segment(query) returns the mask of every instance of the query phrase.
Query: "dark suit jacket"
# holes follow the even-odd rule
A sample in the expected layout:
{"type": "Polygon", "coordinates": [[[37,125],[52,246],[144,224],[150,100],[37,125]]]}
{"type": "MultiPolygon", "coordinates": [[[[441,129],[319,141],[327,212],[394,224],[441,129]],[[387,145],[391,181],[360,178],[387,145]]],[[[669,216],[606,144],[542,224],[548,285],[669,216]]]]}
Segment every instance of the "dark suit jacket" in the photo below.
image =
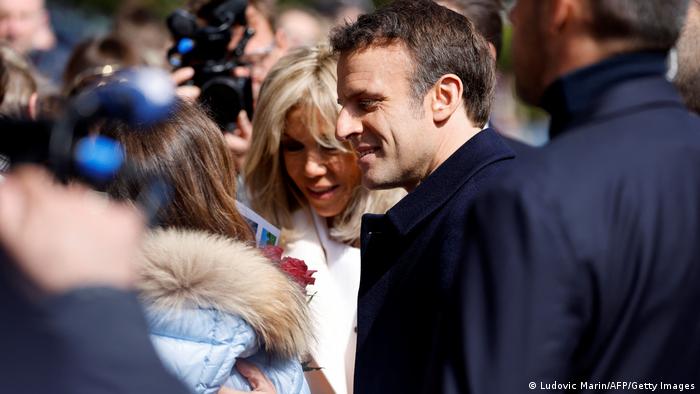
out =
{"type": "Polygon", "coordinates": [[[531,393],[530,382],[538,389],[555,383],[574,384],[572,392],[638,392],[629,386],[611,386],[609,382],[685,384],[700,388],[700,186],[700,119],[687,111],[672,85],[665,80],[664,53],[635,53],[612,58],[559,80],[546,91],[544,105],[552,115],[552,142],[520,164],[501,186],[483,194],[474,205],[466,228],[474,237],[464,245],[467,259],[459,278],[457,321],[447,325],[442,346],[448,356],[444,393],[531,393]]]}
{"type": "Polygon", "coordinates": [[[364,215],[362,231],[362,267],[358,311],[358,339],[354,387],[356,393],[406,393],[414,391],[424,384],[437,336],[438,321],[442,318],[446,296],[453,282],[454,271],[463,258],[457,246],[465,241],[464,220],[467,207],[482,190],[498,179],[513,157],[512,152],[495,132],[488,129],[479,133],[458,150],[411,193],[394,206],[386,215],[364,215]]]}
{"type": "Polygon", "coordinates": [[[187,390],[173,377],[165,371],[149,339],[147,326],[139,303],[135,296],[118,290],[103,288],[80,289],[61,296],[41,300],[31,299],[24,290],[27,286],[0,250],[0,382],[0,392],[24,394],[54,393],[63,394],[186,394],[187,390]]]}

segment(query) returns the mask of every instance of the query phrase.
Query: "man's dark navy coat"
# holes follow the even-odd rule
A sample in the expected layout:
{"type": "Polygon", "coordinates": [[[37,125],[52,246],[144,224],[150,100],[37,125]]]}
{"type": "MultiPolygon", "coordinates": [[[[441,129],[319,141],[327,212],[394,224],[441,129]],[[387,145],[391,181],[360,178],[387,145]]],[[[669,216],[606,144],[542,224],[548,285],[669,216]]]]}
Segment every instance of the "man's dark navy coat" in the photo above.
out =
{"type": "Polygon", "coordinates": [[[439,322],[443,317],[445,303],[457,265],[463,261],[459,245],[465,242],[464,220],[468,205],[477,195],[499,178],[512,161],[513,153],[493,130],[485,129],[469,140],[415,189],[384,215],[364,215],[362,232],[362,267],[358,311],[358,339],[354,387],[356,393],[414,393],[425,381],[437,339],[439,322]]]}
{"type": "Polygon", "coordinates": [[[466,262],[459,276],[457,324],[447,324],[442,347],[449,354],[443,391],[436,385],[428,392],[516,394],[551,388],[562,393],[568,383],[570,392],[637,392],[632,383],[683,385],[684,392],[700,389],[700,119],[686,110],[673,86],[665,80],[665,53],[636,53],[618,56],[565,76],[547,89],[543,103],[552,116],[552,142],[520,163],[503,185],[483,194],[473,205],[468,224],[472,237],[465,245],[466,262]]]}

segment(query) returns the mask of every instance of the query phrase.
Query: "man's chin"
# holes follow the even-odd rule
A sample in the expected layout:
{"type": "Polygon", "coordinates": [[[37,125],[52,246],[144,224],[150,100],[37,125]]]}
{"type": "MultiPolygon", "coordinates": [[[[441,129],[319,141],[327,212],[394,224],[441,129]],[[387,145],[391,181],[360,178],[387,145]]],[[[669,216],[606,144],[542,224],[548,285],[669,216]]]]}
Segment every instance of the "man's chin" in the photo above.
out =
{"type": "Polygon", "coordinates": [[[362,177],[362,185],[368,189],[374,190],[375,189],[382,189],[381,185],[382,185],[381,179],[377,179],[377,178],[370,175],[366,172],[363,172],[362,177]]]}
{"type": "Polygon", "coordinates": [[[403,187],[402,185],[397,183],[395,180],[381,177],[372,174],[367,172],[363,172],[362,177],[362,185],[366,188],[372,190],[377,190],[390,189],[399,187],[403,187]]]}

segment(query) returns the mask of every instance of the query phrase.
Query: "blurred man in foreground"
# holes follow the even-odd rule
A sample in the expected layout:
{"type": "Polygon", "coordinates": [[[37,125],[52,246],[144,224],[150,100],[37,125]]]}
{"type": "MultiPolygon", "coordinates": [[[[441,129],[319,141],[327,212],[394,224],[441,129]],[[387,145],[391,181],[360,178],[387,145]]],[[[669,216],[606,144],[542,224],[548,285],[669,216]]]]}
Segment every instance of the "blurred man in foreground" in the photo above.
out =
{"type": "Polygon", "coordinates": [[[605,383],[619,381],[675,384],[686,391],[700,387],[700,316],[696,313],[700,289],[700,245],[696,239],[700,229],[700,119],[688,112],[674,86],[665,79],[666,57],[680,33],[688,4],[688,0],[644,1],[518,0],[510,14],[514,29],[513,55],[519,96],[532,104],[541,106],[551,114],[551,144],[522,161],[502,185],[485,193],[475,202],[465,231],[473,235],[463,246],[467,257],[459,274],[460,289],[456,295],[458,322],[448,322],[442,344],[448,360],[444,375],[444,392],[477,393],[528,393],[534,389],[579,392],[620,390],[605,383]]]}

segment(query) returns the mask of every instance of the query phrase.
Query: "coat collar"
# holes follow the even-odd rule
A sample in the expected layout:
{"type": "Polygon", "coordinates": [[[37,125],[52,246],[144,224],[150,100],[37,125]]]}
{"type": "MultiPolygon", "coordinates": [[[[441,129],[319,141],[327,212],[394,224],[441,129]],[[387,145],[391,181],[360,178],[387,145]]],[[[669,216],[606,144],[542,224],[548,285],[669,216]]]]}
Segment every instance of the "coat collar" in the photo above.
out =
{"type": "Polygon", "coordinates": [[[641,106],[659,103],[665,103],[673,105],[683,105],[680,98],[671,85],[664,78],[666,70],[666,51],[650,51],[622,54],[609,58],[591,66],[579,69],[560,78],[547,88],[540,104],[552,117],[550,128],[550,137],[555,138],[564,131],[575,126],[580,122],[641,106]]]}
{"type": "Polygon", "coordinates": [[[429,176],[412,192],[407,195],[384,215],[371,215],[366,226],[370,228],[377,224],[380,228],[388,224],[401,235],[405,235],[448,201],[470,178],[484,167],[497,161],[513,158],[514,154],[492,129],[485,129],[478,133],[464,144],[429,176]],[[384,219],[388,220],[387,224],[384,219]]]}
{"type": "Polygon", "coordinates": [[[164,318],[177,318],[182,310],[203,309],[214,309],[228,314],[240,316],[254,329],[262,346],[272,354],[294,358],[307,353],[312,343],[312,320],[305,296],[297,284],[281,271],[277,265],[263,255],[259,250],[240,241],[200,231],[171,228],[154,230],[145,237],[140,256],[140,276],[136,286],[140,296],[151,312],[164,318]]]}

